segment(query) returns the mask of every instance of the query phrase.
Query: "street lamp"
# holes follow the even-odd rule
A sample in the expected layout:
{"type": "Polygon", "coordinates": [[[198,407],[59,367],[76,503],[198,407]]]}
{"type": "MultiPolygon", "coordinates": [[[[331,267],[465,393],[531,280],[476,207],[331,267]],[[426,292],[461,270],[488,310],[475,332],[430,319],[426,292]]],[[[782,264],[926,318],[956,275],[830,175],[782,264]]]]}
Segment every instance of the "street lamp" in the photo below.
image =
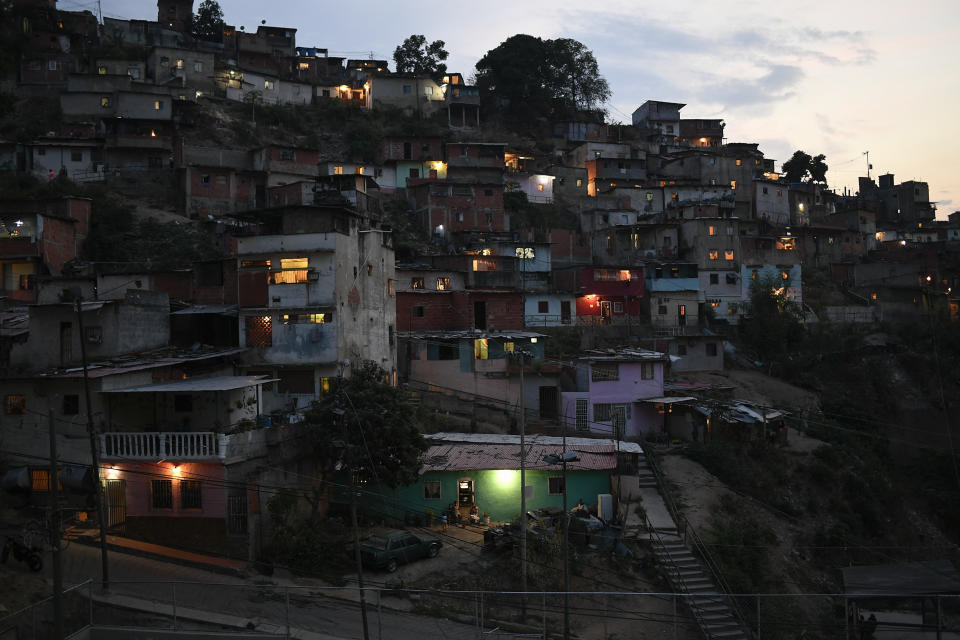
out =
{"type": "Polygon", "coordinates": [[[564,601],[564,617],[563,634],[564,640],[569,640],[569,579],[568,556],[568,540],[569,518],[567,503],[567,464],[580,461],[576,453],[566,451],[566,442],[564,436],[564,451],[559,454],[548,454],[543,457],[544,462],[551,464],[562,464],[563,498],[562,530],[563,534],[563,579],[564,601]]]}

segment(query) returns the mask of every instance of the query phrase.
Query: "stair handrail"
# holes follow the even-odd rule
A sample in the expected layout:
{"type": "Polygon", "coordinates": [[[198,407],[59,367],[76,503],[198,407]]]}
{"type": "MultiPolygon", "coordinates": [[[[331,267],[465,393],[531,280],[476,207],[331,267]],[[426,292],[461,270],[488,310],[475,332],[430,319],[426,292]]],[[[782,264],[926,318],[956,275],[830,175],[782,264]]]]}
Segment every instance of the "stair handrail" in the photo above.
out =
{"type": "Polygon", "coordinates": [[[725,594],[734,617],[746,629],[753,631],[744,614],[733,595],[729,584],[724,580],[722,571],[692,525],[685,518],[684,539],[685,544],[692,545],[695,551],[705,563],[708,571],[712,576],[719,591],[725,594]]]}
{"type": "MultiPolygon", "coordinates": [[[[746,622],[746,618],[736,601],[731,594],[732,590],[723,578],[719,567],[687,518],[681,514],[673,501],[659,465],[653,457],[645,439],[641,434],[640,439],[645,458],[655,478],[659,492],[668,510],[676,523],[678,532],[685,544],[692,542],[695,551],[704,562],[708,571],[719,591],[725,595],[733,615],[743,628],[752,632],[752,627],[746,622]]],[[[659,534],[651,526],[648,518],[644,515],[649,529],[660,540],[659,534]]]]}

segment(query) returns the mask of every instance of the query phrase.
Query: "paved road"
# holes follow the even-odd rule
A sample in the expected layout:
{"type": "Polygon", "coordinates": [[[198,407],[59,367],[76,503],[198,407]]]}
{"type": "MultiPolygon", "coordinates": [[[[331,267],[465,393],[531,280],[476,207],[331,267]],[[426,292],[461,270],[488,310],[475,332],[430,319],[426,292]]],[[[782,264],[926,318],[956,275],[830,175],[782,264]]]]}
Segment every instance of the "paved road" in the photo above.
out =
{"type": "MultiPolygon", "coordinates": [[[[346,599],[325,596],[319,587],[289,589],[289,608],[283,584],[257,584],[252,580],[226,576],[202,570],[121,553],[110,553],[111,591],[119,600],[126,597],[156,602],[155,610],[165,611],[175,598],[182,618],[186,609],[229,616],[241,625],[249,621],[261,628],[284,629],[287,609],[291,627],[315,633],[312,637],[336,640],[351,640],[362,637],[359,604],[346,599]],[[179,583],[172,587],[171,580],[179,583]]],[[[378,629],[383,628],[383,637],[401,640],[422,640],[426,638],[477,638],[477,626],[390,609],[390,597],[384,597],[384,607],[379,614],[376,605],[377,595],[372,593],[367,604],[371,639],[379,639],[378,629]]],[[[64,585],[68,586],[101,576],[99,549],[74,543],[64,553],[64,585]]],[[[51,562],[47,561],[44,571],[49,575],[51,562]]],[[[406,600],[393,600],[404,605],[406,600]]]]}

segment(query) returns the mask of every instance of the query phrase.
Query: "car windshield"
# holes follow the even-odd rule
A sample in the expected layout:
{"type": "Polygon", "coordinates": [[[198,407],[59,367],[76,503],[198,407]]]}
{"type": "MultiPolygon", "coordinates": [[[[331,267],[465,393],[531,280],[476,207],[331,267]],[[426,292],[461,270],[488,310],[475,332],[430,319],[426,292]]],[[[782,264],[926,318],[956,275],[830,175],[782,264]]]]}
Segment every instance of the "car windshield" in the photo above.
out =
{"type": "Polygon", "coordinates": [[[385,538],[378,536],[371,536],[363,541],[365,545],[376,548],[381,549],[387,549],[387,541],[385,538]]]}

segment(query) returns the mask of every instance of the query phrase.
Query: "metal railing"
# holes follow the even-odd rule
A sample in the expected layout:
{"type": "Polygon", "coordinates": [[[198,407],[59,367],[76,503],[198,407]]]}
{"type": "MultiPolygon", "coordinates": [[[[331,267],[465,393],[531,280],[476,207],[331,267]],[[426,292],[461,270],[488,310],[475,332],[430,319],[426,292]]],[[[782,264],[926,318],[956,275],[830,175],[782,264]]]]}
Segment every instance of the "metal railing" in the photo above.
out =
{"type": "Polygon", "coordinates": [[[167,460],[212,460],[225,458],[225,447],[221,441],[222,435],[214,432],[137,432],[117,433],[100,434],[100,456],[104,459],[167,460]]]}

